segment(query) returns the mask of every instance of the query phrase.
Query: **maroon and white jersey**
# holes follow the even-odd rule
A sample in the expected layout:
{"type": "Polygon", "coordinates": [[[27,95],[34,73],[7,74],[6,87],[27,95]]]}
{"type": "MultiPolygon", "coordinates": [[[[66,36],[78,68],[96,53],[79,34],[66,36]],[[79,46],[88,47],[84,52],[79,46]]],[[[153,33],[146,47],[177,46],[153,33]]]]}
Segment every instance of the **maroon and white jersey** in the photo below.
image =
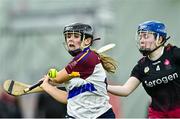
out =
{"type": "Polygon", "coordinates": [[[68,91],[68,96],[67,111],[68,115],[69,115],[76,118],[96,118],[104,113],[112,107],[109,103],[109,95],[108,97],[106,86],[107,86],[106,81],[106,74],[104,69],[97,54],[93,51],[92,51],[88,48],[86,48],[79,54],[75,57],[73,59],[65,68],[69,75],[73,72],[78,72],[80,73],[80,77],[74,78],[64,83],[67,91],[68,91]]]}

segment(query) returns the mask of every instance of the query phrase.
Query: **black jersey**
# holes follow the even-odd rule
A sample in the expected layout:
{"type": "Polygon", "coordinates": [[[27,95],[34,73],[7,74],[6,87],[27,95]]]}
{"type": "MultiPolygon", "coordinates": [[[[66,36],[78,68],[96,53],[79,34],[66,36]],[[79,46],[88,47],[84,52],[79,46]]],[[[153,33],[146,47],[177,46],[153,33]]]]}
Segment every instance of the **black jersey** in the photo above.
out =
{"type": "Polygon", "coordinates": [[[180,49],[175,46],[174,46],[169,45],[164,48],[164,52],[162,56],[158,59],[154,61],[150,60],[148,57],[144,57],[140,60],[139,60],[137,64],[133,69],[131,73],[131,76],[133,76],[137,78],[141,81],[143,86],[146,91],[152,98],[152,102],[150,106],[154,109],[156,110],[163,111],[171,109],[176,107],[180,107],[180,49]]]}

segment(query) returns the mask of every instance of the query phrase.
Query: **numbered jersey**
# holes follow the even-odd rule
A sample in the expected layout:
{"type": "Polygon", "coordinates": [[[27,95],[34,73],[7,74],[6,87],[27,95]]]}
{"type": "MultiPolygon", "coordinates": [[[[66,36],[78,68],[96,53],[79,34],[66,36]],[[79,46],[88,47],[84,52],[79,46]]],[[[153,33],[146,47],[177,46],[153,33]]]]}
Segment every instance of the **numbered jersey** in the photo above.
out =
{"type": "Polygon", "coordinates": [[[97,54],[89,49],[90,48],[87,48],[83,51],[72,60],[66,67],[66,71],[70,74],[73,72],[78,72],[80,73],[80,77],[76,78],[74,78],[65,83],[66,88],[68,92],[68,98],[67,111],[68,115],[69,115],[76,118],[97,118],[111,108],[111,106],[109,103],[109,98],[107,94],[106,83],[106,74],[104,69],[97,54]]]}
{"type": "Polygon", "coordinates": [[[134,68],[132,71],[131,76],[133,76],[137,78],[141,81],[144,88],[148,94],[152,97],[152,101],[151,106],[154,109],[162,111],[168,110],[173,108],[180,107],[180,49],[174,46],[169,45],[164,48],[164,52],[163,54],[158,60],[152,61],[147,57],[143,57],[134,68]]]}

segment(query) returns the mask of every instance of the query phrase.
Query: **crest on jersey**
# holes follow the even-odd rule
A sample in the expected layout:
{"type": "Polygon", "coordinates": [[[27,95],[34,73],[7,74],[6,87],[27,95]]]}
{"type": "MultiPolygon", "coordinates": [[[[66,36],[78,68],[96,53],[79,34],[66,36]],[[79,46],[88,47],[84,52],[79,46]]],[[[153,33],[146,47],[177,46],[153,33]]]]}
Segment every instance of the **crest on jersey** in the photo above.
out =
{"type": "Polygon", "coordinates": [[[169,59],[165,59],[164,64],[166,69],[168,70],[172,68],[171,63],[169,59]]]}
{"type": "Polygon", "coordinates": [[[149,67],[148,66],[144,68],[144,73],[150,72],[149,71],[149,67]]]}
{"type": "Polygon", "coordinates": [[[158,64],[156,67],[156,71],[160,71],[160,66],[158,64]]]}
{"type": "Polygon", "coordinates": [[[169,65],[170,63],[171,62],[167,59],[165,59],[164,64],[165,65],[169,65]]]}

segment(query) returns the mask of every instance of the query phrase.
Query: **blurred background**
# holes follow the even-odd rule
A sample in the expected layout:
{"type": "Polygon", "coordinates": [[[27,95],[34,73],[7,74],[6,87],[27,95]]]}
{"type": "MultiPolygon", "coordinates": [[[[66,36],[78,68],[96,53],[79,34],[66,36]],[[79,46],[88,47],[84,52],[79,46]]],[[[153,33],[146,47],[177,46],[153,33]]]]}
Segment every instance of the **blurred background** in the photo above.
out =
{"type": "MultiPolygon", "coordinates": [[[[81,22],[91,24],[95,29],[95,37],[101,37],[101,40],[96,42],[92,47],[97,49],[109,43],[115,43],[117,47],[106,53],[116,59],[119,65],[118,71],[113,75],[107,75],[113,84],[121,84],[125,83],[129,76],[132,69],[141,56],[136,46],[135,35],[138,24],[148,20],[157,20],[165,23],[167,27],[167,31],[171,38],[169,42],[178,46],[180,46],[180,32],[179,28],[180,24],[180,0],[67,0],[0,0],[0,81],[1,85],[6,79],[10,79],[30,84],[32,84],[39,80],[43,75],[47,73],[48,69],[53,67],[60,69],[64,67],[70,61],[71,57],[65,49],[62,43],[64,42],[63,31],[64,26],[73,22],[81,22]]],[[[150,101],[149,97],[146,93],[141,85],[129,97],[115,97],[118,99],[117,104],[118,117],[127,118],[145,118],[147,114],[147,107],[150,101]]],[[[20,105],[19,112],[18,110],[19,116],[12,115],[12,117],[44,117],[42,116],[37,116],[35,109],[37,109],[40,94],[32,94],[16,98],[6,96],[5,100],[1,95],[1,101],[7,100],[8,97],[12,103],[12,100],[18,100],[18,105],[20,105]]],[[[3,116],[7,118],[11,116],[3,116]]],[[[2,88],[0,93],[3,93],[2,88]]],[[[1,111],[0,116],[3,115],[1,111]]],[[[12,109],[11,104],[10,107],[12,109]]]]}

